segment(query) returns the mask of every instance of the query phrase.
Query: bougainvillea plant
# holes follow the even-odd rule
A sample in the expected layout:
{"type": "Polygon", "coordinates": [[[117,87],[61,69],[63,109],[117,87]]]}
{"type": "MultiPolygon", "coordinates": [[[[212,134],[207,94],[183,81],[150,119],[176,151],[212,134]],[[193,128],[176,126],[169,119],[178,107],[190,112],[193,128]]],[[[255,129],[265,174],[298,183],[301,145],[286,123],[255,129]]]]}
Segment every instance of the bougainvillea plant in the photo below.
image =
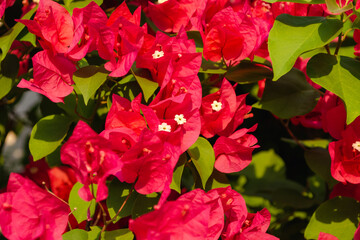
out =
{"type": "Polygon", "coordinates": [[[273,240],[277,239],[360,240],[360,12],[360,1],[346,0],[202,0],[133,0],[125,1],[103,0],[0,0],[0,239],[18,240],[173,239],[273,240]]]}

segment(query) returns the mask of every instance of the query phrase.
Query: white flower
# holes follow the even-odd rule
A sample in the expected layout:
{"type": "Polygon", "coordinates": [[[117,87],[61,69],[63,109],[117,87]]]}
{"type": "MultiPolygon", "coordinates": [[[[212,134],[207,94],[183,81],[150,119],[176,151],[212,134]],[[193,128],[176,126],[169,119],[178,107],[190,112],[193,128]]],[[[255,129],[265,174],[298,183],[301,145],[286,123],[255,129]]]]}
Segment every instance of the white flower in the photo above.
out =
{"type": "Polygon", "coordinates": [[[165,123],[163,123],[159,125],[158,126],[158,131],[162,131],[171,132],[171,126],[164,122],[165,123]]]}
{"type": "Polygon", "coordinates": [[[164,56],[164,52],[162,51],[155,50],[155,51],[152,55],[153,59],[157,59],[163,57],[164,56]]]}
{"type": "Polygon", "coordinates": [[[213,110],[217,112],[221,110],[222,108],[222,103],[215,100],[214,100],[212,104],[211,105],[213,110]]]}
{"type": "Polygon", "coordinates": [[[158,0],[159,5],[160,4],[168,1],[169,0],[158,0]]]}
{"type": "Polygon", "coordinates": [[[352,146],[354,150],[356,150],[360,152],[360,141],[357,141],[353,143],[352,146]]]}
{"type": "Polygon", "coordinates": [[[186,123],[186,119],[185,119],[183,114],[178,114],[180,115],[176,114],[174,120],[178,123],[176,124],[181,125],[185,123],[186,123]]]}

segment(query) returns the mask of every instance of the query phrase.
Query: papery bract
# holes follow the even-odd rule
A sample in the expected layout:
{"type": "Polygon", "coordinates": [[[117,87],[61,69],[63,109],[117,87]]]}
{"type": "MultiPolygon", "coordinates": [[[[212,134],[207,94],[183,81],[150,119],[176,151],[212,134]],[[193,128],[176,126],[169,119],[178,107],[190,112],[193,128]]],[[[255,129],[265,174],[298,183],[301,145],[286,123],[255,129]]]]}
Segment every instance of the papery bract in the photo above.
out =
{"type": "Polygon", "coordinates": [[[155,104],[150,104],[150,107],[143,105],[141,107],[145,118],[150,129],[158,134],[162,140],[170,143],[175,146],[180,146],[182,152],[186,151],[198,138],[200,133],[201,124],[199,110],[192,101],[190,94],[186,93],[177,96],[165,99],[155,104]],[[158,127],[165,123],[170,127],[170,131],[163,131],[158,127]],[[182,121],[176,120],[176,116],[180,117],[181,116],[182,121]]]}
{"type": "Polygon", "coordinates": [[[331,142],[329,145],[329,151],[331,158],[331,173],[334,178],[339,181],[344,183],[348,182],[351,183],[356,184],[360,183],[360,170],[359,166],[360,156],[360,118],[356,118],[351,124],[347,126],[345,130],[341,132],[342,137],[339,141],[331,142]]]}
{"type": "Polygon", "coordinates": [[[27,26],[28,30],[32,33],[40,37],[39,41],[43,48],[50,50],[54,53],[63,53],[67,52],[68,48],[73,41],[73,37],[74,25],[70,14],[64,7],[57,3],[53,1],[49,0],[42,0],[39,2],[39,6],[35,15],[34,20],[17,20],[27,26]]]}
{"type": "Polygon", "coordinates": [[[175,166],[180,155],[180,151],[179,147],[174,146],[161,140],[158,136],[148,129],[144,129],[141,134],[137,143],[124,153],[121,159],[122,168],[117,175],[120,181],[124,181],[130,183],[136,182],[134,187],[136,191],[142,194],[149,194],[155,192],[160,192],[169,187],[172,180],[172,177],[175,166]]]}
{"type": "Polygon", "coordinates": [[[111,143],[104,138],[100,136],[89,127],[85,122],[79,121],[74,130],[72,135],[66,143],[61,147],[61,160],[64,164],[68,164],[75,172],[77,180],[85,186],[79,190],[80,197],[89,202],[94,197],[90,191],[91,184],[98,184],[96,199],[96,201],[100,201],[106,199],[108,194],[108,190],[106,186],[106,179],[111,175],[116,175],[121,169],[123,165],[121,163],[118,156],[111,148],[111,143]]]}
{"type": "Polygon", "coordinates": [[[196,189],[186,194],[185,194],[175,201],[165,203],[161,208],[147,214],[141,216],[134,220],[130,220],[129,228],[135,233],[137,239],[209,239],[207,240],[214,239],[215,240],[219,238],[224,222],[223,209],[217,194],[208,194],[199,189],[196,189]]]}
{"type": "Polygon", "coordinates": [[[256,125],[249,129],[241,129],[235,132],[231,136],[227,137],[222,136],[218,138],[214,145],[214,150],[216,159],[215,163],[215,167],[218,171],[226,173],[231,173],[240,171],[249,165],[252,159],[252,153],[254,149],[259,146],[256,145],[257,139],[252,135],[248,134],[256,129],[257,125],[256,125]]]}
{"type": "Polygon", "coordinates": [[[229,65],[249,57],[256,47],[258,35],[254,24],[251,18],[248,17],[245,13],[235,12],[232,7],[228,7],[214,15],[210,22],[206,27],[205,32],[203,53],[205,58],[215,62],[219,61],[223,58],[229,65]]]}
{"type": "Polygon", "coordinates": [[[16,173],[12,173],[9,180],[6,193],[0,194],[0,225],[2,230],[2,234],[10,240],[26,240],[39,239],[50,240],[61,239],[61,236],[67,226],[68,216],[70,212],[69,206],[49,193],[39,187],[31,181],[16,173]]]}
{"type": "Polygon", "coordinates": [[[74,64],[62,56],[58,55],[53,56],[49,51],[40,51],[32,58],[33,62],[34,73],[33,76],[35,78],[27,82],[23,78],[17,87],[23,88],[27,88],[33,91],[38,92],[44,95],[54,102],[63,102],[63,99],[73,91],[73,87],[70,85],[74,84],[72,76],[76,69],[74,64]]]}

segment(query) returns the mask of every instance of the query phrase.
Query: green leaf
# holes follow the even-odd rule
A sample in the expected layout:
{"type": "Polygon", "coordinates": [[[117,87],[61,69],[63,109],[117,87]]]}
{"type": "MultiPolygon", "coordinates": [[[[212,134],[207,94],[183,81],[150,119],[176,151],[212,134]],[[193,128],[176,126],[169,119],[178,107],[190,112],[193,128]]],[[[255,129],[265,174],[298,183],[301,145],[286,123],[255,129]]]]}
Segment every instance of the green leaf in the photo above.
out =
{"type": "Polygon", "coordinates": [[[285,170],[285,165],[281,157],[275,153],[276,152],[272,149],[269,150],[261,151],[253,155],[253,159],[249,166],[242,171],[243,174],[250,175],[258,179],[269,179],[267,180],[274,179],[272,180],[281,179],[286,179],[285,170]],[[251,175],[250,172],[254,172],[251,175]]]}
{"type": "Polygon", "coordinates": [[[264,92],[262,98],[260,102],[262,108],[271,112],[280,118],[286,119],[291,118],[295,116],[307,114],[316,106],[319,95],[318,91],[311,86],[306,80],[305,75],[301,71],[296,69],[292,69],[291,71],[282,77],[276,82],[270,81],[266,81],[264,92]]]}
{"type": "Polygon", "coordinates": [[[320,232],[323,232],[331,234],[342,240],[353,240],[354,234],[359,222],[358,219],[360,212],[360,203],[354,199],[345,197],[336,197],[321,204],[317,209],[312,216],[308,225],[305,230],[305,239],[317,239],[320,232]]]}
{"type": "Polygon", "coordinates": [[[70,231],[63,234],[62,237],[63,240],[75,240],[73,239],[80,240],[88,240],[88,234],[85,230],[79,229],[74,229],[70,231]]]}
{"type": "Polygon", "coordinates": [[[327,182],[331,183],[336,183],[331,174],[330,168],[331,166],[331,159],[328,150],[323,148],[313,148],[311,149],[307,149],[304,154],[305,159],[307,164],[312,171],[317,174],[323,179],[327,182]]]}
{"type": "Polygon", "coordinates": [[[181,181],[183,172],[187,159],[186,153],[185,153],[181,155],[180,156],[180,157],[175,168],[173,175],[172,181],[170,185],[170,188],[178,192],[179,193],[181,193],[181,181]]]}
{"type": "Polygon", "coordinates": [[[309,60],[307,67],[307,75],[316,83],[340,97],[344,101],[347,114],[347,124],[350,124],[356,117],[360,115],[360,99],[358,96],[360,89],[360,62],[349,57],[341,56],[336,56],[320,53],[309,60]]]}
{"type": "Polygon", "coordinates": [[[0,92],[0,99],[7,95],[9,93],[13,86],[14,81],[18,73],[19,67],[19,61],[17,57],[15,55],[11,54],[7,54],[5,58],[1,63],[0,82],[0,87],[1,85],[0,92]]]}
{"type": "Polygon", "coordinates": [[[155,206],[158,202],[160,198],[160,195],[157,193],[153,193],[145,195],[138,194],[134,203],[134,206],[132,210],[132,218],[134,219],[140,216],[153,210],[154,204],[155,206]]]}
{"type": "Polygon", "coordinates": [[[30,33],[27,29],[23,29],[25,30],[21,31],[25,33],[20,37],[21,33],[20,34],[18,37],[18,40],[21,41],[25,41],[30,42],[35,48],[36,46],[36,35],[32,33],[30,33]]]}
{"type": "MultiPolygon", "coordinates": [[[[0,57],[0,63],[6,56],[6,55],[10,48],[13,42],[23,29],[26,26],[21,23],[16,23],[12,28],[3,35],[0,38],[0,50],[1,48],[0,57]]],[[[35,7],[25,14],[21,19],[30,19],[30,18],[34,13],[36,11],[37,7],[35,7]]]]}
{"type": "Polygon", "coordinates": [[[73,79],[76,85],[82,94],[84,99],[85,105],[87,105],[90,98],[94,96],[94,95],[98,89],[106,80],[109,72],[102,67],[95,66],[91,65],[92,66],[88,66],[78,69],[73,75],[73,79]]]}
{"type": "Polygon", "coordinates": [[[150,97],[154,94],[159,85],[158,84],[158,83],[151,80],[150,81],[151,77],[149,71],[145,69],[132,69],[133,75],[141,88],[144,95],[144,98],[146,102],[148,101],[150,97]]]}
{"type": "Polygon", "coordinates": [[[199,174],[201,179],[202,185],[205,189],[206,183],[211,175],[212,175],[213,170],[215,161],[215,156],[214,151],[211,144],[204,138],[200,136],[197,140],[187,151],[199,174]]]}
{"type": "Polygon", "coordinates": [[[107,240],[130,240],[134,239],[134,234],[128,229],[120,229],[112,231],[107,231],[103,233],[102,239],[107,240]]]}
{"type": "Polygon", "coordinates": [[[303,17],[293,16],[286,14],[282,14],[277,17],[273,27],[269,34],[268,47],[269,45],[269,53],[273,64],[274,80],[278,80],[283,75],[290,71],[298,57],[305,52],[317,48],[322,47],[330,42],[341,33],[343,22],[337,19],[328,19],[324,17],[303,17]]]}
{"type": "Polygon", "coordinates": [[[128,199],[126,203],[121,211],[117,217],[114,221],[115,222],[124,217],[131,215],[132,210],[137,194],[134,192],[132,192],[129,198],[128,197],[129,194],[132,187],[132,185],[127,183],[120,182],[116,177],[115,179],[113,179],[109,187],[109,193],[108,197],[106,201],[110,217],[113,218],[116,214],[126,199],[128,199]]]}
{"type": "Polygon", "coordinates": [[[252,62],[251,61],[243,60],[237,65],[233,67],[232,67],[227,71],[225,76],[228,80],[244,84],[256,82],[265,78],[272,78],[273,75],[271,70],[263,65],[252,62]]]}
{"type": "Polygon", "coordinates": [[[339,14],[347,11],[352,9],[353,7],[353,5],[351,1],[348,5],[341,7],[340,7],[336,1],[337,0],[325,0],[326,5],[328,10],[332,13],[335,14],[339,14]]]}
{"type": "MultiPolygon", "coordinates": [[[[69,203],[70,207],[73,212],[73,214],[79,224],[80,223],[87,219],[88,209],[90,210],[90,216],[93,216],[95,212],[95,207],[96,203],[94,198],[90,201],[86,201],[81,198],[80,197],[78,193],[79,189],[83,187],[84,185],[79,182],[77,182],[73,187],[70,193],[69,198],[69,203]]],[[[94,190],[94,194],[96,197],[97,185],[93,184],[94,190]]]]}
{"type": "Polygon", "coordinates": [[[64,115],[51,115],[43,118],[38,121],[32,130],[29,142],[29,149],[35,161],[40,159],[50,154],[55,151],[57,147],[61,144],[67,133],[72,120],[68,117],[64,115]]]}
{"type": "Polygon", "coordinates": [[[98,240],[99,238],[99,236],[101,232],[101,228],[97,226],[93,227],[89,227],[91,228],[91,231],[88,232],[88,240],[98,240]]]}
{"type": "Polygon", "coordinates": [[[199,31],[186,31],[186,32],[188,39],[193,39],[195,42],[197,48],[203,48],[203,40],[199,31]]]}

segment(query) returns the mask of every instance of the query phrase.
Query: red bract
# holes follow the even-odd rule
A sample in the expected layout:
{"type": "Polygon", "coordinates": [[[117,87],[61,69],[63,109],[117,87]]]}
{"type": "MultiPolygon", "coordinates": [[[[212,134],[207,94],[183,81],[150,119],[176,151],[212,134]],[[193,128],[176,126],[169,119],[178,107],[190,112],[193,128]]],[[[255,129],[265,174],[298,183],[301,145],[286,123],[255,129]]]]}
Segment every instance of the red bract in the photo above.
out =
{"type": "Polygon", "coordinates": [[[254,149],[258,147],[256,144],[258,140],[252,135],[246,133],[252,132],[256,129],[257,125],[256,125],[249,129],[242,129],[237,131],[228,137],[221,136],[217,140],[214,145],[214,149],[216,158],[215,167],[218,171],[226,173],[231,173],[240,171],[249,165],[252,159],[252,153],[254,149]]]}
{"type": "Polygon", "coordinates": [[[224,78],[220,90],[215,93],[208,95],[203,98],[201,107],[200,111],[201,117],[201,134],[207,138],[213,137],[216,133],[217,134],[225,136],[229,136],[243,121],[247,114],[251,109],[251,107],[245,104],[245,99],[246,95],[242,95],[236,96],[233,86],[224,78]]]}
{"type": "Polygon", "coordinates": [[[162,1],[162,3],[156,4],[149,2],[148,7],[146,10],[147,15],[155,24],[160,30],[167,32],[171,32],[178,33],[182,27],[187,27],[186,30],[200,30],[201,24],[200,20],[205,7],[206,1],[188,0],[168,0],[166,1],[162,1]]]}
{"type": "Polygon", "coordinates": [[[161,208],[147,214],[141,216],[134,220],[130,220],[129,229],[135,233],[137,239],[141,240],[144,239],[197,239],[201,240],[206,239],[210,240],[212,239],[217,240],[219,237],[224,224],[224,216],[223,211],[219,197],[217,194],[208,194],[199,189],[196,189],[186,194],[185,194],[175,201],[165,203],[161,208]]]}
{"type": "Polygon", "coordinates": [[[108,190],[106,186],[106,180],[110,175],[114,175],[121,170],[122,165],[116,153],[111,150],[111,143],[104,138],[100,136],[89,127],[86,123],[79,121],[74,130],[73,134],[65,144],[61,147],[61,160],[64,164],[68,164],[75,171],[76,179],[85,186],[79,190],[79,194],[84,200],[89,201],[94,198],[90,190],[90,184],[98,184],[98,188],[97,192],[96,201],[100,201],[106,199],[108,194],[108,190]]]}
{"type": "Polygon", "coordinates": [[[360,31],[359,29],[355,29],[354,32],[353,38],[356,43],[355,47],[354,48],[354,54],[359,57],[360,55],[360,31]]]}
{"type": "Polygon", "coordinates": [[[104,46],[100,52],[99,50],[99,55],[105,59],[110,61],[105,64],[105,68],[110,71],[111,71],[110,76],[119,77],[126,75],[134,62],[144,42],[144,30],[139,25],[140,14],[139,10],[135,12],[133,18],[128,10],[126,11],[123,9],[128,9],[125,2],[119,6],[120,10],[115,10],[113,14],[110,17],[106,25],[111,29],[113,37],[110,32],[106,30],[105,35],[101,36],[102,47],[104,46]]]}
{"type": "Polygon", "coordinates": [[[105,129],[108,130],[119,128],[126,128],[130,129],[139,135],[143,129],[147,127],[146,121],[143,116],[139,113],[140,109],[138,109],[139,101],[141,100],[141,95],[135,98],[132,103],[127,99],[114,94],[112,96],[112,105],[107,116],[105,125],[105,129]]]}
{"type": "Polygon", "coordinates": [[[320,232],[317,240],[339,240],[338,238],[328,233],[326,233],[320,232]]]}
{"type": "Polygon", "coordinates": [[[67,57],[75,61],[81,60],[87,53],[97,49],[99,44],[100,32],[106,27],[104,27],[107,21],[107,17],[103,10],[94,2],[90,2],[86,7],[82,8],[75,8],[73,12],[72,18],[74,26],[73,35],[73,40],[66,53],[67,57]]]}
{"type": "Polygon", "coordinates": [[[164,142],[155,134],[148,129],[144,129],[141,134],[139,140],[136,144],[123,154],[121,161],[123,166],[117,175],[120,181],[124,181],[130,183],[136,182],[134,187],[136,191],[142,194],[149,194],[155,192],[160,192],[169,187],[172,180],[172,177],[175,166],[180,155],[180,149],[168,143],[164,142]]]}
{"type": "Polygon", "coordinates": [[[40,93],[44,95],[54,102],[63,102],[63,99],[73,91],[73,87],[70,85],[74,84],[72,76],[76,69],[74,64],[62,56],[58,55],[53,56],[50,52],[45,50],[38,53],[33,57],[33,66],[34,70],[33,79],[29,81],[22,79],[18,86],[18,87],[23,88],[27,88],[33,91],[40,93]]]}
{"type": "Polygon", "coordinates": [[[61,236],[67,226],[68,216],[70,210],[68,205],[39,187],[34,183],[18,174],[12,173],[9,180],[6,193],[0,194],[0,205],[2,206],[0,209],[0,223],[2,234],[10,240],[30,240],[37,239],[52,240],[61,239],[61,236]]]}
{"type": "Polygon", "coordinates": [[[150,107],[143,105],[141,106],[144,116],[150,129],[158,135],[163,140],[175,146],[180,146],[182,152],[186,151],[197,139],[199,137],[201,125],[199,111],[193,103],[190,94],[186,93],[170,98],[168,98],[155,104],[150,104],[150,107]]]}
{"type": "Polygon", "coordinates": [[[360,154],[360,118],[357,118],[349,125],[346,128],[341,134],[342,135],[342,139],[338,141],[329,143],[329,151],[331,158],[331,173],[334,178],[339,181],[344,183],[348,182],[351,183],[356,184],[360,183],[360,170],[359,166],[360,154]]]}
{"type": "Polygon", "coordinates": [[[242,12],[235,12],[232,7],[228,7],[215,14],[205,29],[204,46],[203,54],[206,59],[217,62],[223,58],[227,63],[231,65],[250,56],[256,48],[258,35],[252,19],[242,12]]]}
{"type": "Polygon", "coordinates": [[[63,53],[67,52],[68,48],[73,41],[73,37],[74,25],[71,16],[67,10],[62,6],[54,1],[48,0],[43,0],[39,2],[39,6],[35,15],[34,20],[17,20],[27,26],[28,30],[32,33],[40,37],[39,41],[43,48],[50,50],[55,53],[63,53]]]}
{"type": "Polygon", "coordinates": [[[202,190],[196,189],[181,196],[175,201],[167,202],[159,208],[152,212],[141,216],[134,220],[130,220],[129,229],[135,233],[137,239],[219,239],[220,233],[223,239],[278,239],[265,233],[270,223],[270,213],[265,209],[255,214],[248,213],[246,207],[244,199],[240,194],[228,187],[229,188],[219,188],[211,190],[206,193],[202,190]]]}
{"type": "Polygon", "coordinates": [[[185,31],[180,31],[176,37],[170,37],[162,32],[157,32],[156,37],[153,41],[152,46],[145,49],[138,56],[136,63],[137,68],[146,68],[150,70],[153,80],[159,83],[160,88],[161,87],[173,79],[178,79],[180,80],[188,78],[194,78],[197,74],[201,64],[201,53],[196,53],[196,47],[194,41],[188,39],[185,31]]]}

